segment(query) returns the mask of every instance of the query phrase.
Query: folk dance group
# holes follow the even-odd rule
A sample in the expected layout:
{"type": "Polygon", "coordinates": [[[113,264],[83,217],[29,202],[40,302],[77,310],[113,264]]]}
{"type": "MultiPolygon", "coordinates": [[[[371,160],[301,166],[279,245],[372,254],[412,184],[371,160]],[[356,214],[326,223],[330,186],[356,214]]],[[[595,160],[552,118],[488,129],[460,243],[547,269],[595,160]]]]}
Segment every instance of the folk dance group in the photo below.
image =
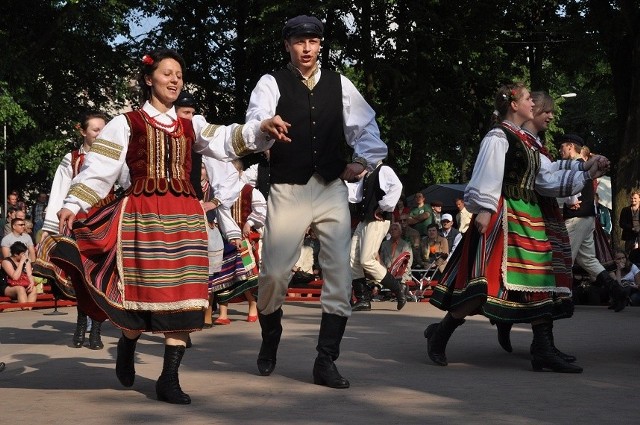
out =
{"type": "MultiPolygon", "coordinates": [[[[397,293],[399,310],[406,301],[404,286],[369,261],[389,228],[389,218],[402,187],[391,168],[380,165],[387,153],[371,108],[347,77],[319,67],[317,63],[324,27],[315,17],[298,16],[286,22],[281,36],[291,61],[285,68],[262,77],[252,92],[245,125],[212,125],[196,114],[192,119],[178,117],[175,106],[183,86],[184,61],[174,50],[160,49],[143,56],[138,81],[146,103],[139,109],[97,124],[89,147],[64,158],[65,181],[53,184],[61,189],[48,209],[49,237],[41,244],[40,259],[78,300],[80,326],[88,314],[96,325],[107,319],[123,331],[117,346],[116,376],[125,388],[135,385],[135,345],[142,332],[165,333],[164,365],[156,384],[157,399],[183,405],[192,401],[179,384],[178,371],[191,332],[204,328],[212,289],[236,288],[221,303],[244,294],[250,302],[249,320],[260,320],[262,342],[257,359],[258,372],[266,377],[274,371],[282,332],[283,302],[307,227],[313,227],[321,246],[319,258],[324,280],[321,299],[322,317],[312,376],[315,384],[347,389],[351,383],[339,373],[335,363],[351,310],[352,282],[357,293],[365,273],[397,293]],[[226,229],[224,213],[234,200],[216,198],[216,191],[233,174],[227,161],[268,149],[270,153],[270,187],[261,253],[243,258],[234,249],[251,250],[251,244],[223,246],[217,227],[232,241],[252,237],[250,207],[253,188],[243,186],[236,212],[242,224],[226,229]],[[355,183],[351,200],[359,205],[360,224],[351,238],[347,181],[355,183]],[[209,172],[210,181],[200,188],[193,178],[199,175],[201,161],[209,172]],[[256,312],[251,306],[258,257],[260,261],[256,312]],[[229,275],[245,266],[244,285],[233,285],[229,275]],[[345,143],[354,150],[350,163],[340,154],[345,143]],[[215,209],[217,226],[204,214],[215,209]]],[[[549,197],[573,194],[609,168],[608,160],[598,156],[586,162],[549,161],[537,133],[545,129],[524,130],[522,125],[535,119],[536,107],[528,90],[518,83],[501,87],[495,100],[500,120],[484,139],[464,201],[474,217],[472,226],[450,260],[431,302],[448,313],[441,322],[427,327],[428,355],[436,364],[446,365],[445,347],[450,336],[469,314],[482,314],[501,324],[531,322],[534,332],[532,367],[567,372],[582,371],[555,348],[551,327],[555,319],[571,316],[570,265],[554,247],[566,242],[556,210],[546,203],[549,197]]]]}

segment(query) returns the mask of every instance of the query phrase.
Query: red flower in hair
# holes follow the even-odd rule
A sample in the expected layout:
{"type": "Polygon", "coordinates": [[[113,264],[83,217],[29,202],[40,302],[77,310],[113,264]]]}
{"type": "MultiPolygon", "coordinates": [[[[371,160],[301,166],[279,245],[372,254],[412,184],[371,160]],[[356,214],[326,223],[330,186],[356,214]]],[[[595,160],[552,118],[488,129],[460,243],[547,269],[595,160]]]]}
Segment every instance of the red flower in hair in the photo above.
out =
{"type": "Polygon", "coordinates": [[[147,54],[145,54],[142,58],[142,63],[146,65],[153,65],[154,61],[152,57],[147,54]]]}
{"type": "Polygon", "coordinates": [[[517,90],[513,89],[510,91],[511,95],[511,100],[516,100],[517,94],[517,90]]]}

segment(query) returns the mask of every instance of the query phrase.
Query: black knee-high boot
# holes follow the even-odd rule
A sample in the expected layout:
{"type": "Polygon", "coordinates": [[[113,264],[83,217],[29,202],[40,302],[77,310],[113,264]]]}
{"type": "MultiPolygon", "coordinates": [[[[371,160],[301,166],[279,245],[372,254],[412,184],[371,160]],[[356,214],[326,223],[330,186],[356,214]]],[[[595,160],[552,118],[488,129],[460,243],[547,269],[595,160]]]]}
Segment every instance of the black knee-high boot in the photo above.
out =
{"type": "Polygon", "coordinates": [[[126,387],[130,387],[133,385],[135,378],[135,369],[134,365],[136,344],[139,337],[132,339],[127,338],[123,334],[119,340],[117,346],[116,373],[117,376],[122,385],[126,387]]]}
{"type": "Polygon", "coordinates": [[[442,366],[448,365],[445,352],[448,341],[456,328],[466,321],[463,319],[456,319],[449,313],[447,313],[441,322],[429,325],[424,331],[424,335],[428,341],[427,352],[430,359],[435,363],[442,366]]]}
{"type": "Polygon", "coordinates": [[[501,347],[510,354],[513,350],[510,339],[510,335],[512,327],[512,323],[500,322],[496,322],[496,325],[498,333],[498,341],[501,347]]]}
{"type": "Polygon", "coordinates": [[[360,278],[352,281],[352,285],[355,297],[356,297],[356,303],[352,307],[352,311],[371,311],[371,292],[367,286],[365,278],[360,278]]]}
{"type": "Polygon", "coordinates": [[[562,359],[554,349],[552,341],[552,326],[550,322],[536,325],[532,325],[533,334],[532,351],[532,366],[534,371],[540,371],[543,369],[549,369],[554,372],[565,373],[581,373],[583,369],[562,359]]]}
{"type": "Polygon", "coordinates": [[[174,404],[191,404],[190,396],[182,391],[179,382],[178,370],[183,356],[186,350],[185,346],[179,345],[174,346],[170,345],[165,345],[163,369],[161,374],[156,383],[156,393],[159,401],[165,401],[174,404]]]}
{"type": "MultiPolygon", "coordinates": [[[[571,363],[575,362],[577,359],[575,356],[561,352],[555,345],[553,333],[553,322],[550,322],[547,330],[548,336],[552,346],[552,348],[556,355],[566,362],[571,363]]],[[[533,342],[530,347],[530,354],[533,354],[534,349],[533,342]]]]}
{"type": "Polygon", "coordinates": [[[340,351],[340,345],[346,326],[348,318],[343,316],[339,316],[334,314],[323,313],[321,323],[317,347],[318,355],[315,361],[313,371],[313,376],[314,384],[327,386],[333,388],[349,388],[350,384],[348,380],[340,375],[334,362],[338,359],[340,351]]]}
{"type": "Polygon", "coordinates": [[[79,348],[83,346],[85,339],[85,335],[87,327],[87,315],[78,308],[77,311],[77,322],[75,331],[72,339],[72,343],[75,348],[79,348]]]}
{"type": "Polygon", "coordinates": [[[267,376],[271,374],[275,368],[277,351],[282,332],[281,320],[283,313],[282,309],[280,308],[271,314],[265,315],[258,313],[258,317],[261,328],[262,342],[257,360],[257,364],[260,375],[267,376]]]}
{"type": "Polygon", "coordinates": [[[387,273],[380,283],[383,286],[387,288],[396,294],[397,304],[397,310],[401,310],[405,305],[407,301],[406,294],[406,286],[398,280],[393,277],[390,273],[387,273]]]}
{"type": "Polygon", "coordinates": [[[104,348],[101,338],[101,327],[102,323],[96,320],[92,320],[92,326],[89,337],[89,348],[94,350],[98,350],[104,348]]]}

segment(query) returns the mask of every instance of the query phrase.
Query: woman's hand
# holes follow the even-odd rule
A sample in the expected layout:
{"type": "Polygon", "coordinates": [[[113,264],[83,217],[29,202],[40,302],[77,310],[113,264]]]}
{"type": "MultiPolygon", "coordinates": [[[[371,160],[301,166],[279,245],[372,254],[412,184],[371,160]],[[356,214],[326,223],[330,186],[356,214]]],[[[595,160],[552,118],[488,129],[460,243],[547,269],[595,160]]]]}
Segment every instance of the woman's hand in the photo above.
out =
{"type": "Polygon", "coordinates": [[[488,229],[488,225],[490,221],[491,217],[491,212],[489,211],[484,210],[477,214],[475,218],[475,223],[476,227],[481,234],[484,234],[488,229]]]}
{"type": "Polygon", "coordinates": [[[286,136],[288,129],[292,125],[289,123],[284,121],[279,115],[275,115],[275,116],[269,119],[263,120],[260,125],[260,130],[265,133],[269,133],[271,136],[277,140],[285,142],[291,142],[291,139],[286,136]]]}
{"type": "Polygon", "coordinates": [[[240,250],[242,246],[242,240],[238,238],[233,239],[229,240],[229,243],[235,246],[236,248],[236,249],[240,250]]]}
{"type": "Polygon", "coordinates": [[[248,238],[250,234],[251,230],[251,226],[248,222],[246,223],[245,223],[242,230],[242,234],[244,238],[248,238]]]}
{"type": "Polygon", "coordinates": [[[59,221],[59,234],[64,235],[64,230],[66,226],[70,231],[73,227],[73,223],[75,219],[76,214],[70,210],[63,207],[57,214],[59,221]]]}

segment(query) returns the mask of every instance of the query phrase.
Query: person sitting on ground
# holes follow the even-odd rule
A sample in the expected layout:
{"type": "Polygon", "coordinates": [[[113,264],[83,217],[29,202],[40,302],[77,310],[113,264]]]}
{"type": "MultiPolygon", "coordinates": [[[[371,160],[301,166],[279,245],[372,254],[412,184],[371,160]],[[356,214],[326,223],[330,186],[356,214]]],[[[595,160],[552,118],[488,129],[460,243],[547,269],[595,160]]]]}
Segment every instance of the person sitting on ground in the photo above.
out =
{"type": "MultiPolygon", "coordinates": [[[[640,286],[640,269],[628,259],[627,255],[623,249],[619,249],[615,253],[614,257],[616,266],[616,270],[610,272],[611,277],[621,285],[624,296],[624,300],[616,302],[622,302],[626,304],[630,299],[632,305],[636,306],[640,304],[640,294],[639,290],[640,286]]],[[[616,307],[615,304],[616,300],[613,300],[609,308],[612,309],[616,307]]]]}
{"type": "MultiPolygon", "coordinates": [[[[0,294],[15,300],[19,303],[35,302],[37,299],[37,294],[35,282],[33,278],[31,264],[28,257],[28,250],[26,245],[20,241],[16,241],[10,247],[10,255],[4,258],[1,262],[3,278],[0,282],[0,294]]],[[[23,310],[31,310],[31,307],[24,307],[23,310]]]]}

